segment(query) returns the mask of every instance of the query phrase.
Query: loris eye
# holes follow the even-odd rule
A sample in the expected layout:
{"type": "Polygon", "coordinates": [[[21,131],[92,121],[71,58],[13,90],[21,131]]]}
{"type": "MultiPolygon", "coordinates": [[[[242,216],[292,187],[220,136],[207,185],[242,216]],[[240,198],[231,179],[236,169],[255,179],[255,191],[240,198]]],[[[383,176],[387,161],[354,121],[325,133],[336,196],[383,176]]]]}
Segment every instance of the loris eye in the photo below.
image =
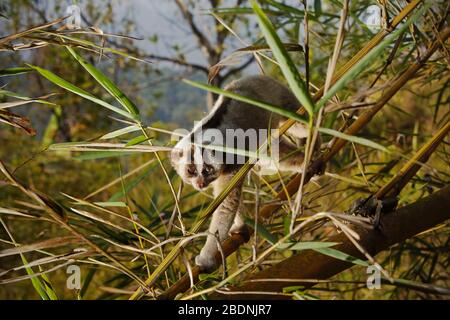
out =
{"type": "Polygon", "coordinates": [[[189,167],[187,170],[188,174],[193,175],[195,175],[197,171],[195,167],[189,167]]]}
{"type": "Polygon", "coordinates": [[[214,169],[212,166],[205,166],[205,169],[204,167],[203,172],[209,175],[209,174],[213,173],[214,169]]]}

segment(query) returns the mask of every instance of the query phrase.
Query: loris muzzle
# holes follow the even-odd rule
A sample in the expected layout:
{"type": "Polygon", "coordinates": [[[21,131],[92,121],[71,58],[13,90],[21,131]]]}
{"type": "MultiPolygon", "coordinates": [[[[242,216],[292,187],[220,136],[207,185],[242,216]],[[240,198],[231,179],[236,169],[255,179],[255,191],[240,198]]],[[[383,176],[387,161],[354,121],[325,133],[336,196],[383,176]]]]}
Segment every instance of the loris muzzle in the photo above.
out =
{"type": "Polygon", "coordinates": [[[211,150],[199,147],[190,143],[183,142],[176,145],[170,156],[172,165],[184,182],[191,185],[196,189],[200,191],[206,188],[222,174],[225,168],[223,161],[219,161],[215,159],[215,150],[211,150]]]}

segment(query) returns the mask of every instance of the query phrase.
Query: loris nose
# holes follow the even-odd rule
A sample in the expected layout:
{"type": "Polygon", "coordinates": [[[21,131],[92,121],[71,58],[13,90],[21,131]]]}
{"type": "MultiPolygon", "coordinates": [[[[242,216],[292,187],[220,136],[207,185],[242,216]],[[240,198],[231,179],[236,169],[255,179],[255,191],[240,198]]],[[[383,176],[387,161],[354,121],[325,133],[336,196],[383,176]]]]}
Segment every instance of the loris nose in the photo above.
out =
{"type": "Polygon", "coordinates": [[[197,182],[197,186],[202,189],[206,187],[206,184],[204,180],[198,180],[197,182]]]}

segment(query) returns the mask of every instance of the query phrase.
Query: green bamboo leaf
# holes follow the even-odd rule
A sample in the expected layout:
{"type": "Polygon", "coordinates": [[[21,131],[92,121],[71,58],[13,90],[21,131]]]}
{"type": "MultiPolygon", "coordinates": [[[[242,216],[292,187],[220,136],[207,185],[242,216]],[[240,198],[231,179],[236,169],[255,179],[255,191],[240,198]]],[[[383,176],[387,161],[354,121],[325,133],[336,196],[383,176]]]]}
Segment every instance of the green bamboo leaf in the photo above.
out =
{"type": "Polygon", "coordinates": [[[322,11],[321,0],[315,0],[314,3],[314,12],[316,17],[319,17],[321,15],[322,11]]]}
{"type": "Polygon", "coordinates": [[[103,207],[127,207],[127,204],[123,202],[119,201],[109,201],[105,202],[94,202],[94,204],[103,207]]]}
{"type": "Polygon", "coordinates": [[[390,151],[385,147],[379,144],[368,139],[355,136],[351,135],[332,129],[326,128],[322,128],[322,127],[317,130],[322,133],[346,140],[369,147],[388,153],[390,153],[390,151]]]}
{"type": "Polygon", "coordinates": [[[296,113],[274,105],[261,101],[241,95],[228,91],[209,85],[204,84],[186,79],[183,79],[183,83],[184,82],[190,85],[204,90],[231,98],[235,100],[254,105],[261,108],[281,115],[300,122],[308,125],[308,120],[296,113]]]}
{"type": "Polygon", "coordinates": [[[126,147],[126,145],[122,143],[111,143],[89,142],[70,142],[66,143],[58,143],[50,145],[48,149],[53,151],[58,150],[65,150],[78,151],[89,152],[94,151],[115,152],[119,151],[122,152],[133,152],[144,153],[148,152],[152,153],[157,152],[170,152],[173,148],[163,146],[151,145],[138,145],[126,147]]]}
{"type": "MultiPolygon", "coordinates": [[[[277,243],[278,239],[278,238],[265,228],[262,224],[258,223],[256,225],[257,225],[256,229],[259,235],[273,245],[273,244],[277,243]]],[[[246,217],[245,218],[245,223],[249,226],[253,228],[255,227],[255,221],[253,219],[246,217]]],[[[278,248],[280,247],[279,245],[278,248]]]]}
{"type": "Polygon", "coordinates": [[[212,274],[206,273],[203,273],[199,274],[199,280],[202,281],[210,280],[211,281],[218,281],[222,280],[216,275],[211,273],[212,274]]]}
{"type": "Polygon", "coordinates": [[[289,243],[283,243],[277,246],[278,249],[285,250],[291,250],[296,251],[312,249],[319,249],[328,248],[334,246],[338,244],[337,242],[327,242],[313,241],[311,242],[307,241],[303,241],[305,242],[289,243]]]}
{"type": "MultiPolygon", "coordinates": [[[[36,99],[28,97],[18,93],[5,90],[0,90],[0,95],[4,95],[10,97],[16,98],[26,102],[23,104],[33,102],[47,105],[54,106],[58,106],[60,105],[41,99],[36,99]]],[[[51,94],[44,97],[49,97],[56,94],[51,94]]]]}
{"type": "MultiPolygon", "coordinates": [[[[55,291],[53,286],[50,280],[46,274],[44,273],[42,273],[41,275],[42,281],[43,279],[43,284],[47,294],[50,300],[58,300],[58,298],[55,291]]],[[[44,271],[42,267],[40,265],[39,268],[40,273],[44,271]]]]}
{"type": "Polygon", "coordinates": [[[147,170],[140,174],[136,177],[130,181],[125,184],[121,190],[111,196],[108,200],[109,202],[113,202],[118,200],[127,194],[142,182],[155,168],[157,163],[152,164],[147,170]]]}
{"type": "Polygon", "coordinates": [[[80,161],[87,160],[93,160],[109,158],[128,156],[135,155],[137,154],[133,152],[112,151],[89,151],[88,152],[84,152],[84,153],[73,157],[73,159],[80,160],[80,161]]]}
{"type": "MultiPolygon", "coordinates": [[[[203,84],[190,80],[184,79],[183,81],[188,84],[198,88],[231,98],[246,103],[254,105],[261,108],[281,115],[297,121],[304,124],[308,124],[307,120],[298,114],[280,107],[276,106],[251,98],[247,97],[228,91],[209,85],[203,84]]],[[[373,148],[389,153],[388,149],[381,145],[368,139],[363,138],[346,134],[333,129],[319,127],[321,128],[318,128],[319,132],[336,137],[373,148]]]]}
{"type": "MultiPolygon", "coordinates": [[[[44,285],[39,277],[35,275],[34,270],[30,267],[25,267],[26,271],[29,276],[33,276],[30,279],[32,283],[33,286],[43,301],[44,300],[50,300],[50,298],[47,293],[44,285]]],[[[22,253],[20,255],[23,265],[28,265],[28,262],[22,253]]]]}
{"type": "Polygon", "coordinates": [[[103,86],[128,112],[136,116],[139,116],[139,111],[135,104],[106,76],[99,70],[89,63],[82,57],[75,52],[75,50],[68,46],[66,46],[67,49],[72,55],[83,67],[87,71],[95,78],[97,82],[103,86]]]}
{"type": "Polygon", "coordinates": [[[9,68],[1,69],[0,72],[0,77],[7,76],[16,75],[26,73],[33,71],[33,69],[28,67],[12,67],[14,68],[9,68]]]}
{"type": "Polygon", "coordinates": [[[82,286],[78,295],[80,300],[81,299],[84,297],[87,290],[89,286],[92,282],[92,280],[94,276],[98,269],[94,267],[94,268],[89,269],[88,273],[87,274],[84,278],[84,280],[82,286]]]}
{"type": "MultiPolygon", "coordinates": [[[[151,63],[149,60],[141,59],[125,52],[116,49],[95,44],[95,43],[88,40],[69,36],[58,32],[58,37],[68,40],[73,43],[68,44],[76,46],[78,45],[83,48],[84,47],[90,47],[96,49],[93,51],[102,52],[109,52],[129,59],[146,63],[151,63]]],[[[54,36],[51,32],[42,31],[41,33],[50,36],[54,36]]]]}
{"type": "Polygon", "coordinates": [[[127,147],[129,146],[133,146],[139,144],[148,140],[152,139],[152,137],[147,137],[143,135],[140,135],[136,137],[127,142],[125,146],[127,147]]]}
{"type": "Polygon", "coordinates": [[[36,66],[28,65],[35,70],[44,77],[56,85],[80,96],[91,101],[100,105],[125,117],[131,119],[136,120],[136,116],[128,112],[114,106],[96,97],[82,89],[78,87],[58,76],[52,72],[48,70],[36,66]]]}
{"type": "Polygon", "coordinates": [[[62,114],[62,110],[61,106],[56,106],[58,107],[55,107],[49,119],[47,124],[42,138],[41,143],[43,147],[46,147],[53,143],[53,140],[59,127],[58,119],[62,114]]]}
{"type": "Polygon", "coordinates": [[[312,118],[314,111],[314,103],[304,82],[298,72],[297,68],[291,59],[286,49],[277,34],[271,22],[255,0],[251,1],[253,9],[257,16],[259,25],[264,36],[271,49],[273,54],[280,66],[281,70],[289,85],[292,91],[302,105],[312,118]]]}
{"type": "Polygon", "coordinates": [[[101,139],[99,140],[103,140],[115,138],[122,135],[132,132],[138,131],[141,130],[138,126],[134,125],[133,125],[122,128],[108,133],[99,138],[101,139]]]}
{"type": "Polygon", "coordinates": [[[334,258],[340,260],[353,263],[354,264],[366,267],[370,265],[368,262],[362,260],[335,249],[329,248],[313,248],[313,250],[323,254],[334,258]]]}

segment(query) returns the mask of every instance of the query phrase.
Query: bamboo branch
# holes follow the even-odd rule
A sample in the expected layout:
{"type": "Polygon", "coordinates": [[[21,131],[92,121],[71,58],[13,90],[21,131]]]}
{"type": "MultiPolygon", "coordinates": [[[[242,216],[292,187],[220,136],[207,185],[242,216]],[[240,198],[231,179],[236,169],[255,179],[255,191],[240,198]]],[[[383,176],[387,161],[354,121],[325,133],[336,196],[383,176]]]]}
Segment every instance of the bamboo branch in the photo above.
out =
{"type": "Polygon", "coordinates": [[[32,27],[23,31],[0,38],[0,45],[3,45],[7,43],[31,33],[37,31],[50,27],[63,21],[67,18],[67,16],[65,17],[59,18],[52,21],[51,22],[32,27]]]}
{"type": "Polygon", "coordinates": [[[450,121],[448,121],[433,137],[430,141],[423,146],[398,172],[394,177],[375,194],[376,198],[381,199],[385,197],[393,196],[397,196],[399,193],[407,183],[416,173],[429,158],[433,153],[437,147],[447,135],[450,129],[450,121]]]}
{"type": "Polygon", "coordinates": [[[206,51],[209,55],[213,54],[215,51],[214,47],[211,44],[205,35],[199,29],[194,21],[194,18],[192,14],[187,7],[185,3],[181,0],[175,0],[175,2],[182,14],[184,18],[187,22],[189,24],[190,28],[196,37],[201,48],[206,51]]]}
{"type": "MultiPolygon", "coordinates": [[[[277,264],[246,279],[243,285],[235,288],[230,288],[230,291],[239,291],[239,294],[232,294],[214,293],[211,298],[216,299],[281,299],[287,297],[263,295],[263,292],[280,292],[285,287],[293,285],[299,285],[309,288],[317,283],[301,282],[302,279],[327,279],[353,266],[354,264],[336,259],[311,250],[307,250],[291,257],[277,264]],[[299,279],[291,282],[264,281],[260,282],[248,282],[248,280],[261,279],[275,279],[273,278],[294,279],[299,279]],[[245,295],[245,291],[252,291],[253,293],[245,295]]],[[[371,230],[359,228],[353,228],[360,236],[359,244],[363,246],[372,256],[392,246],[446,221],[450,216],[450,186],[447,186],[431,195],[414,203],[401,208],[390,214],[384,215],[382,219],[382,231],[377,229],[371,230]],[[425,217],[423,212],[427,213],[425,217]]],[[[364,254],[358,249],[353,244],[343,233],[326,240],[341,243],[335,249],[361,259],[365,258],[364,254]]]]}

